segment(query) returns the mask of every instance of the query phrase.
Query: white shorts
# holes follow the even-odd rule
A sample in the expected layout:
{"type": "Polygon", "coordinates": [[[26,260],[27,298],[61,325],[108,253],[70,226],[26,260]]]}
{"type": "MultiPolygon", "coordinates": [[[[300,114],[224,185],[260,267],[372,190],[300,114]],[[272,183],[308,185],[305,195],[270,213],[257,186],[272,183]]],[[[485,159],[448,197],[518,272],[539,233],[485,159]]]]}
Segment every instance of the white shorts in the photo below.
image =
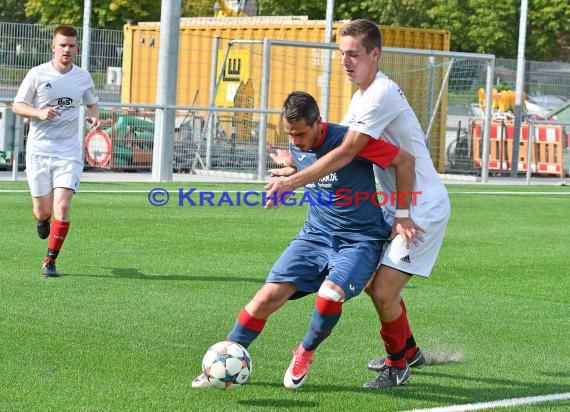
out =
{"type": "Polygon", "coordinates": [[[426,208],[423,204],[421,209],[412,207],[410,211],[410,215],[414,222],[423,228],[426,232],[422,234],[424,241],[419,242],[417,246],[409,241],[409,249],[404,246],[401,236],[397,235],[391,242],[386,245],[381,261],[381,265],[385,265],[406,273],[425,277],[429,276],[438,256],[445,233],[450,214],[450,206],[447,196],[441,201],[426,208]]]}
{"type": "Polygon", "coordinates": [[[33,197],[41,197],[50,194],[54,188],[67,188],[77,192],[80,180],[83,170],[83,163],[74,160],[64,159],[54,157],[44,156],[27,153],[26,158],[26,174],[32,198],[33,197]]]}

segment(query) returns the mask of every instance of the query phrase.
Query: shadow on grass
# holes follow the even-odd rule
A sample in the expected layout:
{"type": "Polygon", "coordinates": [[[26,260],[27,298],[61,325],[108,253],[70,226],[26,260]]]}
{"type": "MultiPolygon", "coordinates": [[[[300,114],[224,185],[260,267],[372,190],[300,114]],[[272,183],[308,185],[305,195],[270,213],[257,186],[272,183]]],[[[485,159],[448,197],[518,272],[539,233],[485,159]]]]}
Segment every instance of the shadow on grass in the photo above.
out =
{"type": "MultiPolygon", "coordinates": [[[[424,407],[464,404],[496,401],[508,399],[568,392],[568,384],[563,382],[554,384],[538,383],[532,379],[526,380],[505,379],[481,376],[475,376],[438,372],[434,366],[430,366],[419,371],[414,371],[413,378],[410,383],[396,388],[377,390],[366,389],[361,387],[359,382],[354,382],[354,386],[329,385],[313,384],[309,382],[297,391],[299,395],[306,394],[315,395],[329,393],[349,393],[392,398],[425,403],[424,407]]],[[[316,401],[294,399],[290,400],[266,398],[262,399],[241,400],[239,403],[247,406],[272,408],[310,408],[319,407],[320,403],[316,401]]],[[[250,383],[250,385],[272,386],[282,389],[282,385],[276,383],[264,384],[250,383]]]]}
{"type": "Polygon", "coordinates": [[[201,275],[173,275],[147,274],[135,268],[115,268],[106,267],[102,268],[112,271],[110,275],[89,274],[85,273],[81,274],[62,274],[62,276],[77,276],[103,278],[115,278],[113,277],[128,279],[154,280],[163,281],[177,281],[200,282],[226,282],[230,281],[241,282],[246,282],[262,284],[265,280],[261,278],[247,277],[227,276],[211,275],[213,276],[201,275]]]}
{"type": "Polygon", "coordinates": [[[556,373],[545,371],[543,371],[543,374],[547,376],[556,377],[570,377],[570,369],[569,371],[559,372],[554,372],[556,373]]]}
{"type": "Polygon", "coordinates": [[[432,366],[413,373],[413,380],[404,388],[397,388],[397,390],[381,391],[389,396],[420,401],[432,402],[438,406],[485,402],[524,397],[554,394],[568,391],[568,384],[561,383],[551,384],[542,382],[538,383],[529,376],[524,380],[507,379],[488,377],[483,373],[479,376],[472,376],[439,372],[432,366]],[[429,377],[429,384],[421,377],[423,376],[429,377]]]}

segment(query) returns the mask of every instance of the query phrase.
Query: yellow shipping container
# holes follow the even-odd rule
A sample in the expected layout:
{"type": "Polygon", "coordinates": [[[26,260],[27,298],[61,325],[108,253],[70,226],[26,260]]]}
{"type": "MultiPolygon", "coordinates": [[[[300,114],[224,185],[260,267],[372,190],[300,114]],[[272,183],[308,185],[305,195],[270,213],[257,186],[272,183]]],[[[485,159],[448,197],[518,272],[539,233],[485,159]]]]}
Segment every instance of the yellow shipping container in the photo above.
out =
{"type": "MultiPolygon", "coordinates": [[[[259,107],[262,63],[262,40],[268,38],[273,39],[316,42],[324,42],[326,21],[310,21],[303,16],[288,17],[182,18],[180,30],[177,105],[209,106],[211,83],[211,64],[215,37],[219,38],[217,73],[220,73],[223,57],[228,53],[222,79],[216,94],[216,105],[226,107],[238,107],[244,96],[236,98],[236,93],[241,84],[250,83],[248,101],[253,101],[254,107],[259,107]],[[246,44],[242,42],[228,49],[229,42],[234,40],[257,40],[246,44]]],[[[129,103],[151,104],[156,102],[156,92],[160,31],[159,23],[141,23],[137,25],[125,25],[124,32],[122,102],[129,103]]],[[[269,108],[280,108],[287,94],[293,90],[303,90],[312,94],[319,100],[322,95],[321,87],[325,54],[324,49],[281,47],[271,49],[269,108]]],[[[450,44],[449,31],[381,26],[384,47],[412,48],[448,51],[450,44]]],[[[355,88],[340,69],[337,52],[333,51],[332,55],[328,117],[329,121],[341,121],[355,88]]],[[[407,80],[398,80],[413,106],[427,95],[427,77],[418,76],[407,80]],[[417,95],[418,88],[426,90],[417,95]]],[[[430,144],[436,165],[441,170],[444,166],[444,151],[445,127],[431,135],[430,144]]],[[[445,109],[446,103],[444,98],[435,124],[445,125],[445,109]]],[[[273,129],[279,129],[279,116],[269,116],[269,122],[273,129]]],[[[333,43],[344,22],[333,22],[333,43]]],[[[283,143],[281,135],[267,136],[270,144],[283,143]]],[[[423,125],[426,113],[418,113],[423,125]]],[[[390,74],[382,62],[382,70],[390,74]]]]}

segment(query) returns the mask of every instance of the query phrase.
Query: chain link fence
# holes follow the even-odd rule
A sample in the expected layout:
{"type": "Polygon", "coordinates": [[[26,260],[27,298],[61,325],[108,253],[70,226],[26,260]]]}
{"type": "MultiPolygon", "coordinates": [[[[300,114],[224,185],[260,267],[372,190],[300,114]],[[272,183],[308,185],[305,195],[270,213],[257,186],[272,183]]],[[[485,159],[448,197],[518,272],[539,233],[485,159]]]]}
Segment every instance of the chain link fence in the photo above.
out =
{"type": "MultiPolygon", "coordinates": [[[[320,101],[327,101],[327,121],[340,122],[354,89],[343,74],[336,50],[290,44],[273,48],[270,58],[271,80],[267,90],[267,106],[262,105],[264,52],[262,42],[238,43],[228,46],[235,39],[223,39],[214,53],[211,38],[202,38],[198,45],[180,42],[180,65],[189,65],[192,69],[179,76],[172,170],[180,172],[207,172],[256,174],[262,163],[262,169],[273,167],[265,153],[287,143],[281,131],[279,111],[281,103],[288,93],[294,90],[307,90],[320,101]],[[331,71],[328,86],[322,69],[329,60],[331,71]]],[[[100,96],[106,136],[92,136],[86,140],[86,167],[97,169],[150,171],[151,167],[154,133],[154,110],[152,98],[155,94],[159,34],[126,40],[124,31],[94,29],[91,33],[89,68],[100,96]],[[124,55],[126,43],[139,46],[126,71],[124,55]]],[[[477,145],[475,131],[483,112],[478,103],[478,90],[486,85],[486,62],[463,56],[419,55],[396,49],[385,48],[380,69],[399,83],[415,111],[427,136],[434,164],[440,173],[481,175],[481,145],[477,145]]],[[[9,105],[28,69],[53,58],[50,45],[53,26],[0,23],[0,102],[9,105]]],[[[552,62],[525,62],[525,92],[530,96],[556,96],[564,100],[570,96],[570,63],[552,62]]],[[[499,89],[515,89],[516,60],[495,59],[493,84],[499,89]]],[[[0,147],[0,167],[10,167],[14,160],[9,147],[0,147]]],[[[560,142],[567,158],[568,132],[565,125],[560,142]]],[[[82,64],[78,54],[76,64],[82,64]]]]}

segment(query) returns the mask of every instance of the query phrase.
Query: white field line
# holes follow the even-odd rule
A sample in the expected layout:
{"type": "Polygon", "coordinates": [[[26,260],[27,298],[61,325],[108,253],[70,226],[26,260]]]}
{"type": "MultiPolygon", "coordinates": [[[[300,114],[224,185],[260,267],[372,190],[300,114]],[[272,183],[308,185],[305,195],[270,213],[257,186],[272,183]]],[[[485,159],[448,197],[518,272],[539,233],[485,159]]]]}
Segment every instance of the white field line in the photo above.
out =
{"type": "Polygon", "coordinates": [[[540,195],[570,195],[570,191],[566,192],[523,192],[507,191],[489,192],[477,191],[479,192],[471,191],[448,191],[449,194],[463,194],[467,195],[471,194],[478,195],[540,195]]]}
{"type": "MultiPolygon", "coordinates": [[[[538,196],[543,195],[548,195],[561,196],[570,195],[570,191],[566,192],[527,192],[505,191],[496,192],[472,191],[447,191],[451,195],[534,195],[538,196]]],[[[158,188],[159,185],[148,190],[131,190],[127,189],[111,190],[83,190],[81,189],[77,192],[82,193],[147,193],[154,188],[158,188]]],[[[262,192],[264,190],[253,190],[249,189],[239,190],[216,190],[198,189],[194,193],[206,192],[211,193],[232,193],[254,191],[262,192]]],[[[29,189],[0,189],[0,193],[24,193],[29,192],[29,189]]],[[[177,193],[178,189],[169,189],[168,193],[177,193]]],[[[185,191],[191,189],[191,187],[179,187],[185,191]]]]}
{"type": "Polygon", "coordinates": [[[508,399],[486,402],[465,404],[423,409],[415,409],[411,412],[457,412],[481,410],[497,408],[508,407],[555,401],[570,400],[570,392],[557,394],[545,395],[508,399]]]}

